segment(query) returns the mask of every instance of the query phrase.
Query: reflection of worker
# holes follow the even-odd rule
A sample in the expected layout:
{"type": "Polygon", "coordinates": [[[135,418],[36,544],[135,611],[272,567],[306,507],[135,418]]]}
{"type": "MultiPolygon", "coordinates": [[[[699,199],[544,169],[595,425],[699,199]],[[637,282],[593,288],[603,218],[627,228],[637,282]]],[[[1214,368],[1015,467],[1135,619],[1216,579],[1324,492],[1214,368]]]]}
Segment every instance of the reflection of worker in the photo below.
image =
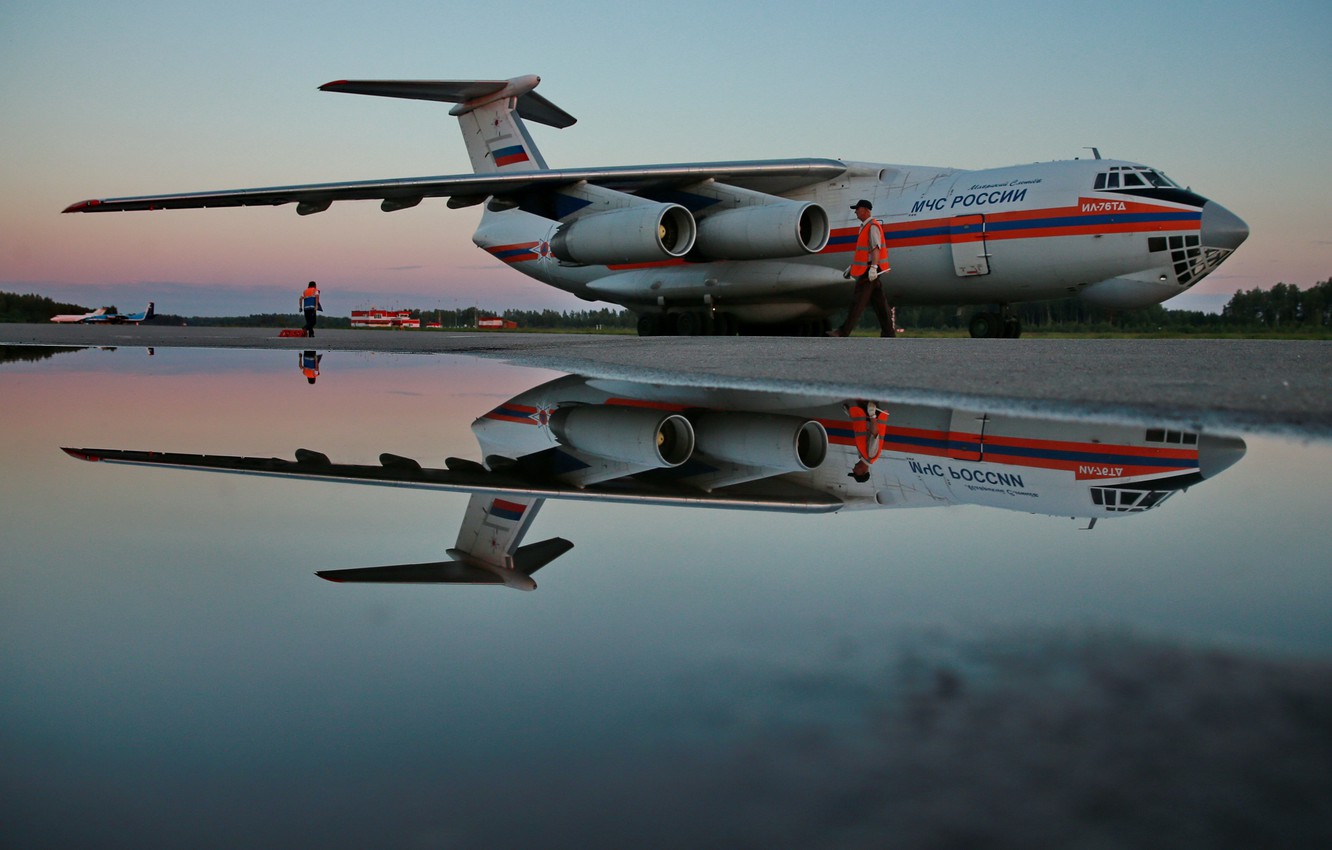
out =
{"type": "Polygon", "coordinates": [[[316,312],[323,309],[320,300],[320,293],[314,281],[310,281],[303,293],[300,300],[300,305],[304,313],[305,323],[306,336],[313,337],[316,320],[316,312]]]}
{"type": "Polygon", "coordinates": [[[849,476],[861,483],[868,481],[870,465],[876,461],[882,450],[882,442],[886,435],[888,415],[875,401],[857,400],[848,403],[845,408],[851,419],[854,440],[859,456],[849,476]]]}
{"type": "Polygon", "coordinates": [[[829,336],[847,337],[851,334],[867,306],[872,304],[881,328],[881,336],[891,337],[895,334],[892,317],[888,308],[882,285],[882,276],[889,272],[888,251],[881,223],[872,217],[872,204],[867,200],[861,199],[852,208],[861,223],[851,264],[845,273],[846,277],[856,279],[851,306],[846,320],[840,328],[829,332],[829,336]]]}
{"type": "Polygon", "coordinates": [[[312,350],[306,350],[299,355],[300,370],[310,384],[314,385],[319,374],[319,365],[323,356],[312,350]]]}

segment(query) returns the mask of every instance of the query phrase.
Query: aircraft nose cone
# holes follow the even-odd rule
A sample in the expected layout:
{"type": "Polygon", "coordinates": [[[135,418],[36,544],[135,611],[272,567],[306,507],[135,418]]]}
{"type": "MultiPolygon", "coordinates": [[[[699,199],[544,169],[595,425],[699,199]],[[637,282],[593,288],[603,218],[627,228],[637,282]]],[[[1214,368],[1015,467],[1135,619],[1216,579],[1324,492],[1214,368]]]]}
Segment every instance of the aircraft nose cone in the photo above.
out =
{"type": "Polygon", "coordinates": [[[1249,236],[1249,228],[1244,221],[1224,207],[1213,201],[1208,201],[1203,205],[1200,234],[1202,246],[1210,248],[1219,248],[1233,251],[1249,236]]]}
{"type": "Polygon", "coordinates": [[[1246,454],[1247,446],[1241,438],[1203,434],[1200,440],[1198,453],[1199,473],[1206,479],[1210,479],[1238,462],[1246,454]]]}

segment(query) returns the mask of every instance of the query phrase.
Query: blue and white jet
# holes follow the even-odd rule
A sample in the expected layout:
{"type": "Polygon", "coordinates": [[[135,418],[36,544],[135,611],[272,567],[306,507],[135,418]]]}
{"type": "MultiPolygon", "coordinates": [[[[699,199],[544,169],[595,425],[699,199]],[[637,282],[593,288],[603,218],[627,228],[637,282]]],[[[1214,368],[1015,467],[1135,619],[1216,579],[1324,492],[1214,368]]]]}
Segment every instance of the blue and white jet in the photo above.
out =
{"type": "Polygon", "coordinates": [[[155,317],[155,303],[150,301],[145,310],[139,313],[123,314],[108,311],[105,307],[99,308],[91,312],[83,314],[63,314],[52,317],[50,321],[56,323],[115,324],[137,324],[150,320],[155,317]]]}

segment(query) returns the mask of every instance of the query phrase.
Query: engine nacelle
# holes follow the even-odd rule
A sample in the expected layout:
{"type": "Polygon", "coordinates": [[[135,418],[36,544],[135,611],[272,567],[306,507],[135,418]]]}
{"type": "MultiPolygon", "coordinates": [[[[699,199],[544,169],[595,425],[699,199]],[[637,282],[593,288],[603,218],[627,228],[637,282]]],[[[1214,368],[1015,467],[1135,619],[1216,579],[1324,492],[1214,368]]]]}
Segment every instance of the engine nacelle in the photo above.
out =
{"type": "Polygon", "coordinates": [[[550,428],[561,444],[585,454],[645,468],[677,467],[692,455],[695,445],[694,431],[688,420],[681,415],[653,409],[607,406],[578,405],[558,408],[550,418],[550,428]]]}
{"type": "Polygon", "coordinates": [[[641,203],[622,208],[587,214],[561,227],[550,241],[551,252],[562,261],[591,265],[656,262],[682,257],[693,247],[697,232],[692,214],[684,207],[674,204],[641,203]]]}
{"type": "Polygon", "coordinates": [[[800,256],[820,252],[827,244],[830,237],[829,216],[820,205],[813,203],[779,202],[754,205],[719,212],[698,220],[696,250],[712,259],[743,260],[800,256]]]}
{"type": "Polygon", "coordinates": [[[697,451],[711,457],[741,465],[785,472],[809,471],[821,465],[827,455],[828,441],[826,430],[819,422],[796,417],[772,414],[710,411],[695,416],[693,420],[697,451]]]}

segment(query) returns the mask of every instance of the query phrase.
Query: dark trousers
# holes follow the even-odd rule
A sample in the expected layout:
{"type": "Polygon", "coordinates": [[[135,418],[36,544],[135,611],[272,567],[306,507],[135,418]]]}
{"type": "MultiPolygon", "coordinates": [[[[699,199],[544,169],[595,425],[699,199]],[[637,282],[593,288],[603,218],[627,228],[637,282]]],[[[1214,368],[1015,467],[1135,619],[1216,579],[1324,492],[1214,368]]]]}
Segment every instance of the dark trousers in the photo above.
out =
{"type": "Polygon", "coordinates": [[[839,336],[848,337],[855,328],[867,306],[872,305],[881,328],[881,336],[890,337],[895,336],[895,330],[882,285],[882,276],[877,280],[871,281],[866,274],[856,279],[851,307],[846,320],[837,332],[839,336]]]}
{"type": "Polygon", "coordinates": [[[304,308],[305,324],[305,329],[307,336],[314,337],[314,330],[316,322],[316,308],[304,308]]]}

